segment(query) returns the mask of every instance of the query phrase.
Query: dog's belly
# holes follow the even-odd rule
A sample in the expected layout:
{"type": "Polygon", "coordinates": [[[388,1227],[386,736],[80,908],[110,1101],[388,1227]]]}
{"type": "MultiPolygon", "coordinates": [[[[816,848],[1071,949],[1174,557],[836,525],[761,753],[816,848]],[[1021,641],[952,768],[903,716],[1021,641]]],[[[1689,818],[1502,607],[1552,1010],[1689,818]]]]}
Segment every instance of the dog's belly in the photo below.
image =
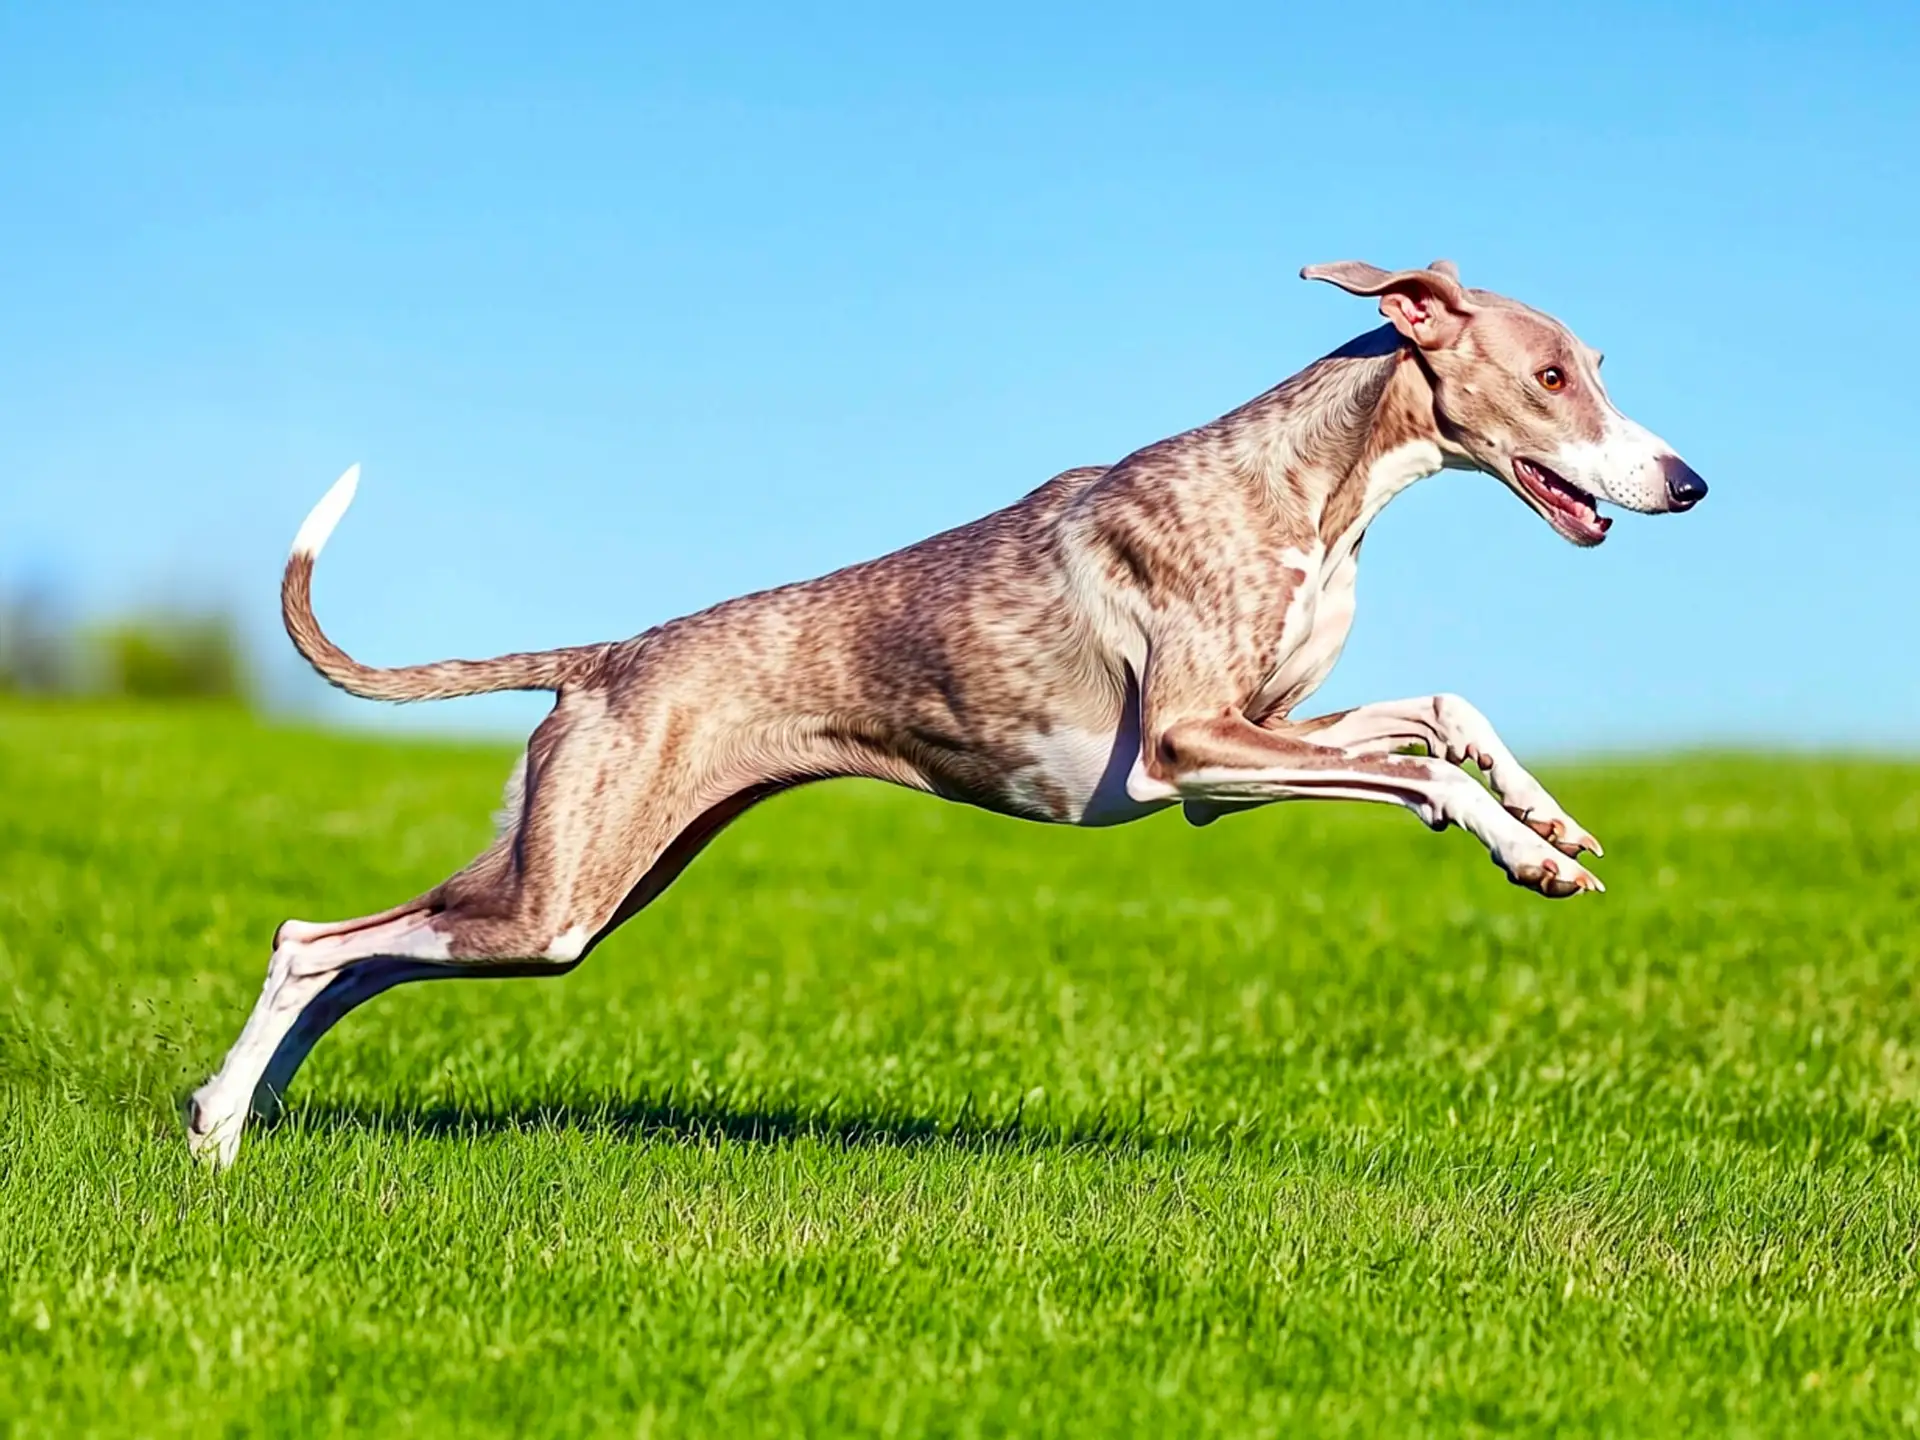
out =
{"type": "Polygon", "coordinates": [[[1167,807],[1167,802],[1142,803],[1128,796],[1126,782],[1140,754],[1137,704],[1130,699],[1112,725],[1101,730],[1063,723],[1008,739],[1009,767],[1003,807],[1019,815],[1055,822],[1100,827],[1126,823],[1167,807]]]}

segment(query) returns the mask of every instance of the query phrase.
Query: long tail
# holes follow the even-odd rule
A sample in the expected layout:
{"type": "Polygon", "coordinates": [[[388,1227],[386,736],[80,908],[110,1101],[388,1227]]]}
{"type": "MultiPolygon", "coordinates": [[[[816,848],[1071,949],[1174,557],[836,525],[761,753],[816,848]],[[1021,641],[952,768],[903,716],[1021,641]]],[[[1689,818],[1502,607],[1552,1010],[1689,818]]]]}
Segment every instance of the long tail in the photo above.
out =
{"type": "Polygon", "coordinates": [[[328,682],[350,693],[364,698],[400,702],[448,698],[508,690],[556,690],[600,653],[601,647],[576,647],[529,653],[515,653],[484,660],[455,659],[391,668],[369,666],[348,655],[323,633],[311,606],[311,585],[315,560],[354,497],[361,468],[356,464],[348,469],[314,507],[298,531],[284,571],[281,592],[283,621],[294,646],[328,682]]]}

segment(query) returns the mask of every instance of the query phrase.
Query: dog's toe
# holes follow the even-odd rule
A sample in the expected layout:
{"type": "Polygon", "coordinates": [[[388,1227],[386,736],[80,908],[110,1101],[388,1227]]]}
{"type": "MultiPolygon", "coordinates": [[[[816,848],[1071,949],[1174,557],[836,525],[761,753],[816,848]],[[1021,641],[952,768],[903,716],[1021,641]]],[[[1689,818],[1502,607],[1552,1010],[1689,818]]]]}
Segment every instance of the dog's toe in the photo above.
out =
{"type": "Polygon", "coordinates": [[[1598,877],[1568,857],[1556,855],[1552,858],[1510,866],[1506,869],[1511,883],[1537,892],[1549,898],[1567,898],[1585,891],[1604,893],[1605,887],[1598,877]]]}
{"type": "Polygon", "coordinates": [[[1604,855],[1603,848],[1598,840],[1569,817],[1559,816],[1544,818],[1536,814],[1511,811],[1530,828],[1562,853],[1570,857],[1577,857],[1584,852],[1599,857],[1604,855]]]}

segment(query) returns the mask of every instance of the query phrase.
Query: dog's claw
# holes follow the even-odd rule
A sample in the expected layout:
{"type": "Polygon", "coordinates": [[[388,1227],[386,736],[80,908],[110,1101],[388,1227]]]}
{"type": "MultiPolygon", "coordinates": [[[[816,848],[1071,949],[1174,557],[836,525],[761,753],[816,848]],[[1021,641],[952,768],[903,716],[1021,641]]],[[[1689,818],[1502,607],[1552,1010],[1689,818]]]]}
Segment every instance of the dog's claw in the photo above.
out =
{"type": "Polygon", "coordinates": [[[1575,858],[1586,851],[1599,858],[1605,854],[1603,848],[1598,840],[1569,818],[1558,816],[1548,819],[1536,819],[1530,813],[1514,812],[1527,826],[1567,856],[1575,858]]]}

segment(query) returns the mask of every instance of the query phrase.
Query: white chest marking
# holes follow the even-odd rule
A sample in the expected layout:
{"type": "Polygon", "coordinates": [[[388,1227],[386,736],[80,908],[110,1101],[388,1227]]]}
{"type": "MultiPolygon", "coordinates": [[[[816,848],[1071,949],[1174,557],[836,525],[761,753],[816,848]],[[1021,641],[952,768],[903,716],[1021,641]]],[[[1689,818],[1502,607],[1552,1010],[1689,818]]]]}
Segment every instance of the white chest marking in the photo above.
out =
{"type": "Polygon", "coordinates": [[[1291,599],[1282,626],[1282,648],[1277,663],[1254,697],[1252,708],[1255,714],[1279,705],[1289,709],[1314,692],[1327,678],[1343,651],[1354,618],[1357,547],[1367,527],[1389,501],[1414,482],[1442,468],[1442,454],[1431,442],[1422,440],[1398,447],[1379,458],[1369,470],[1362,506],[1354,522],[1330,544],[1317,543],[1310,551],[1288,551],[1281,562],[1302,572],[1303,580],[1291,599]]]}
{"type": "Polygon", "coordinates": [[[1330,571],[1322,554],[1314,556],[1315,566],[1300,566],[1308,574],[1286,615],[1282,659],[1256,693],[1251,709],[1257,714],[1279,705],[1289,709],[1315,691],[1327,678],[1342,652],[1351,627],[1354,611],[1355,559],[1349,554],[1330,571]]]}

